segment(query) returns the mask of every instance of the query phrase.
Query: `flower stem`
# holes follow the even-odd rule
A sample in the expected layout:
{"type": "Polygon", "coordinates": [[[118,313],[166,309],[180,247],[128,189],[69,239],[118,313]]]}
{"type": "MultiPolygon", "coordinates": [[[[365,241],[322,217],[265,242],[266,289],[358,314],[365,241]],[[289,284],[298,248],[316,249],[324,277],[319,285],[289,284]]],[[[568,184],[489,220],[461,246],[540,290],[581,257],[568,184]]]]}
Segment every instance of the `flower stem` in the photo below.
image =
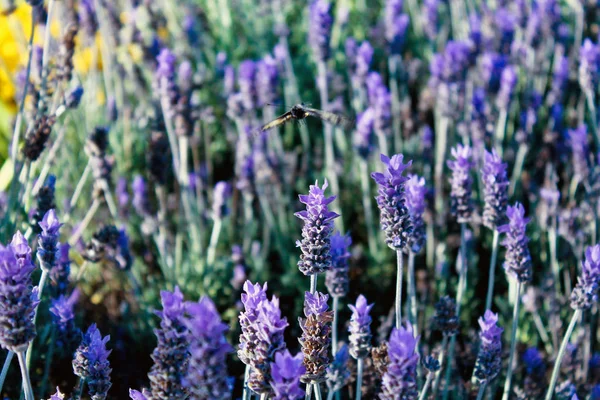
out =
{"type": "Polygon", "coordinates": [[[7,375],[12,360],[15,354],[14,352],[10,351],[8,351],[7,355],[4,362],[1,373],[0,374],[0,392],[2,392],[3,385],[7,375]]]}
{"type": "Polygon", "coordinates": [[[483,400],[483,399],[487,385],[487,383],[485,382],[483,382],[480,387],[478,392],[477,399],[478,400],[483,400]]]}
{"type": "Polygon", "coordinates": [[[500,113],[497,123],[495,135],[495,147],[501,157],[503,153],[503,144],[505,136],[507,116],[508,116],[508,112],[506,108],[501,108],[500,113]]]}
{"type": "Polygon", "coordinates": [[[362,358],[358,358],[357,361],[357,367],[356,388],[356,400],[361,400],[362,394],[362,381],[363,377],[364,359],[362,358]]]}
{"type": "MultiPolygon", "coordinates": [[[[319,383],[313,383],[313,384],[315,391],[315,399],[318,400],[322,400],[322,396],[321,392],[320,385],[319,383]]],[[[360,399],[359,397],[358,400],[360,399]]]]}
{"type": "Polygon", "coordinates": [[[491,310],[492,303],[493,297],[494,286],[495,274],[495,270],[497,261],[499,238],[499,232],[494,228],[492,248],[492,254],[491,256],[489,270],[488,287],[485,310],[491,310]]]}
{"type": "Polygon", "coordinates": [[[214,223],[212,232],[209,245],[207,259],[207,263],[209,266],[213,264],[215,259],[216,253],[216,249],[218,242],[222,225],[222,221],[221,218],[217,218],[214,223]]]}
{"type": "Polygon", "coordinates": [[[310,275],[310,293],[313,294],[316,292],[317,284],[317,274],[312,274],[314,275],[310,275]]]}
{"type": "Polygon", "coordinates": [[[395,307],[396,315],[396,319],[395,324],[396,328],[400,328],[402,322],[401,307],[403,270],[403,256],[401,250],[396,250],[397,260],[397,269],[396,292],[395,307]]]}
{"type": "Polygon", "coordinates": [[[333,310],[332,333],[332,356],[335,356],[337,352],[338,332],[338,316],[339,300],[339,296],[333,296],[333,302],[332,306],[333,310]]]}
{"type": "Polygon", "coordinates": [[[408,266],[407,279],[409,306],[408,308],[409,320],[414,329],[414,336],[417,337],[418,336],[417,311],[416,288],[415,281],[415,273],[414,269],[415,259],[415,253],[410,250],[408,257],[408,266]]]}
{"type": "Polygon", "coordinates": [[[360,165],[361,173],[360,171],[361,179],[362,199],[365,216],[365,223],[367,228],[369,252],[373,255],[377,254],[377,236],[374,230],[372,206],[371,205],[371,198],[369,186],[369,177],[367,160],[361,160],[360,165]]]}
{"type": "Polygon", "coordinates": [[[429,372],[427,376],[426,381],[421,391],[421,393],[419,397],[419,400],[423,400],[427,399],[427,393],[432,383],[434,376],[435,378],[435,373],[429,372]]]}
{"type": "Polygon", "coordinates": [[[250,373],[250,366],[246,364],[245,370],[243,388],[243,400],[250,400],[251,398],[251,392],[249,388],[248,387],[248,381],[250,373]]]}
{"type": "Polygon", "coordinates": [[[95,199],[87,213],[79,226],[68,241],[70,246],[74,246],[78,242],[87,226],[91,221],[94,216],[100,205],[99,200],[95,199]]]}
{"type": "Polygon", "coordinates": [[[34,400],[34,397],[30,379],[28,369],[26,365],[25,355],[25,351],[21,351],[17,353],[18,360],[21,370],[23,385],[23,389],[25,396],[25,400],[34,400]]]}
{"type": "Polygon", "coordinates": [[[460,256],[461,266],[460,264],[459,280],[457,292],[456,303],[456,315],[460,320],[460,313],[462,302],[466,288],[467,282],[467,277],[468,267],[466,251],[467,250],[466,231],[466,223],[462,222],[461,225],[461,231],[460,256]]]}
{"type": "Polygon", "coordinates": [[[582,311],[581,309],[577,309],[574,313],[572,317],[562,342],[557,356],[555,362],[553,372],[551,378],[550,384],[547,391],[545,399],[547,400],[551,400],[553,396],[555,387],[558,377],[561,363],[565,353],[566,348],[569,342],[570,337],[573,331],[582,311]]]}
{"type": "Polygon", "coordinates": [[[439,358],[440,360],[440,369],[436,372],[434,384],[433,389],[433,398],[436,399],[439,388],[441,381],[441,376],[445,365],[447,348],[448,348],[448,342],[449,338],[446,334],[443,337],[441,353],[439,358]]]}
{"type": "Polygon", "coordinates": [[[514,358],[516,347],[516,339],[518,327],[518,320],[520,304],[521,303],[520,298],[522,283],[521,281],[517,281],[517,285],[514,303],[513,321],[512,324],[511,341],[508,365],[507,372],[507,376],[505,382],[504,391],[502,399],[504,400],[508,400],[511,392],[514,358]]]}

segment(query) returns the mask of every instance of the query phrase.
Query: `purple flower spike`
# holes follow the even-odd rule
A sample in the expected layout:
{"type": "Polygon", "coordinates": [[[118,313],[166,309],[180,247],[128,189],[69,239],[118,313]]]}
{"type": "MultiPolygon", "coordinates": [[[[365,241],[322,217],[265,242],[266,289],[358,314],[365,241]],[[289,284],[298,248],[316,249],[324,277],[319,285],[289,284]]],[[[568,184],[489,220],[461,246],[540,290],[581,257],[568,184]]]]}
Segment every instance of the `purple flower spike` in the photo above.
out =
{"type": "Polygon", "coordinates": [[[417,253],[421,251],[426,241],[426,227],[423,219],[423,215],[426,207],[425,196],[427,192],[427,189],[425,185],[425,179],[416,175],[409,175],[406,185],[406,203],[409,213],[413,229],[412,233],[409,239],[409,247],[412,252],[417,253]]]}
{"type": "Polygon", "coordinates": [[[330,239],[333,228],[333,220],[340,215],[328,209],[329,204],[335,200],[336,196],[325,197],[324,192],[329,185],[326,179],[321,189],[318,185],[318,182],[310,186],[309,195],[299,195],[300,202],[306,205],[306,210],[293,214],[304,221],[304,225],[302,231],[302,240],[296,242],[296,246],[301,248],[302,253],[298,265],[301,272],[305,275],[312,275],[322,273],[331,268],[330,239]]]}
{"type": "Polygon", "coordinates": [[[12,242],[6,247],[0,246],[0,344],[3,348],[15,352],[25,351],[30,341],[36,336],[35,326],[33,322],[34,311],[39,303],[37,289],[32,289],[31,275],[35,267],[31,260],[31,250],[22,234],[18,232],[13,237],[12,242]]]}
{"type": "Polygon", "coordinates": [[[190,336],[190,354],[186,377],[183,381],[183,386],[187,388],[191,398],[200,399],[226,400],[231,398],[231,389],[227,374],[226,362],[227,356],[233,349],[225,337],[228,327],[222,320],[213,302],[207,297],[202,297],[198,303],[187,303],[185,308],[190,317],[184,321],[189,330],[190,336]]]}
{"type": "Polygon", "coordinates": [[[305,292],[304,313],[306,318],[299,318],[300,326],[303,332],[299,339],[304,357],[304,364],[306,371],[302,378],[302,382],[309,383],[318,383],[324,381],[326,377],[326,371],[330,362],[329,356],[331,340],[331,323],[333,319],[333,312],[328,310],[327,300],[329,296],[316,292],[313,294],[309,292],[305,292]]]}
{"type": "Polygon", "coordinates": [[[279,75],[277,61],[272,56],[268,55],[257,63],[256,86],[259,105],[262,106],[275,102],[277,99],[277,94],[279,86],[279,75]]]}
{"type": "Polygon", "coordinates": [[[79,339],[80,332],[75,323],[74,305],[78,300],[80,292],[76,289],[69,297],[62,295],[57,299],[53,299],[51,302],[50,312],[51,312],[54,325],[57,329],[57,344],[61,347],[72,350],[71,345],[74,344],[75,339],[79,339]]]}
{"type": "Polygon", "coordinates": [[[389,45],[390,53],[395,54],[399,54],[402,50],[405,41],[407,28],[409,23],[409,19],[408,15],[402,13],[403,0],[387,0],[385,8],[385,37],[389,45]]]}
{"type": "Polygon", "coordinates": [[[503,110],[508,110],[509,104],[513,94],[515,88],[518,81],[518,77],[515,68],[511,66],[508,66],[502,70],[500,85],[500,89],[496,101],[499,108],[503,110]]]}
{"type": "Polygon", "coordinates": [[[175,70],[176,56],[167,48],[163,48],[157,58],[157,69],[155,74],[156,84],[160,98],[166,108],[167,117],[172,117],[174,113],[174,108],[177,103],[178,97],[178,89],[175,80],[175,70]]]}
{"type": "Polygon", "coordinates": [[[381,229],[385,231],[387,245],[394,250],[402,250],[406,245],[412,233],[412,227],[409,212],[405,203],[405,184],[408,178],[403,175],[405,169],[411,165],[413,161],[409,161],[406,165],[403,162],[404,155],[400,154],[394,155],[391,159],[382,154],[381,161],[385,164],[386,169],[383,173],[377,172],[372,173],[371,176],[379,186],[377,199],[377,204],[380,210],[380,219],[381,229]]]}
{"type": "Polygon", "coordinates": [[[591,93],[597,87],[598,81],[598,72],[600,68],[600,52],[599,47],[592,42],[588,37],[584,41],[580,51],[580,60],[578,73],[579,77],[579,83],[582,89],[586,93],[591,93]]]}
{"type": "Polygon", "coordinates": [[[150,210],[147,187],[145,179],[140,175],[136,175],[133,180],[132,184],[132,188],[133,196],[132,203],[134,208],[138,214],[143,217],[150,215],[150,210]]]}
{"type": "Polygon", "coordinates": [[[330,55],[330,42],[333,19],[330,12],[331,4],[326,0],[314,0],[309,7],[309,42],[312,48],[315,57],[317,61],[326,61],[330,55]]]}
{"type": "Polygon", "coordinates": [[[240,89],[243,106],[247,110],[251,110],[255,108],[257,95],[256,86],[256,63],[251,60],[246,60],[239,64],[238,73],[238,84],[240,89]]]}
{"type": "Polygon", "coordinates": [[[58,256],[59,246],[58,242],[59,230],[62,225],[58,220],[58,219],[53,208],[45,214],[43,219],[39,224],[42,230],[41,234],[39,235],[38,242],[37,258],[40,262],[41,269],[48,272],[52,270],[56,264],[58,256]]]}
{"type": "Polygon", "coordinates": [[[371,152],[373,146],[374,120],[375,114],[373,109],[369,107],[363,112],[359,114],[357,118],[356,129],[353,139],[353,145],[360,157],[367,159],[371,152]]]}
{"type": "Polygon", "coordinates": [[[522,283],[531,281],[532,263],[530,253],[527,244],[529,240],[526,234],[526,226],[530,219],[525,217],[525,211],[523,206],[518,202],[513,206],[508,206],[507,211],[508,223],[497,228],[498,232],[508,234],[501,244],[507,249],[503,266],[507,273],[522,283]]]}
{"type": "Polygon", "coordinates": [[[125,208],[128,206],[129,202],[129,195],[127,187],[127,179],[124,177],[120,177],[116,185],[116,189],[115,190],[118,203],[121,208],[125,208]]]}
{"type": "Polygon", "coordinates": [[[497,376],[501,368],[502,362],[501,336],[504,328],[497,326],[498,319],[498,315],[493,313],[488,309],[482,318],[479,319],[479,324],[481,329],[480,336],[481,343],[475,369],[474,375],[481,383],[485,382],[489,382],[497,376]]]}
{"type": "Polygon", "coordinates": [[[484,185],[484,192],[485,204],[483,214],[483,222],[486,227],[493,230],[506,223],[506,211],[508,200],[508,188],[509,184],[507,176],[507,166],[494,149],[490,152],[485,151],[485,155],[483,168],[481,172],[484,185]]]}
{"type": "Polygon", "coordinates": [[[589,309],[598,299],[597,293],[600,286],[600,245],[588,247],[585,252],[585,258],[582,264],[581,274],[578,278],[577,285],[573,290],[571,296],[571,307],[575,309],[589,309]]]}
{"type": "Polygon", "coordinates": [[[368,356],[371,350],[371,338],[372,338],[370,326],[372,320],[369,314],[374,304],[368,305],[365,297],[361,293],[357,300],[356,305],[348,305],[352,312],[349,329],[350,334],[349,338],[350,346],[350,353],[355,359],[364,358],[368,356]]]}
{"type": "Polygon", "coordinates": [[[342,235],[337,231],[331,238],[331,248],[330,252],[332,260],[332,268],[326,272],[326,284],[329,294],[333,297],[338,297],[345,296],[348,291],[349,282],[348,271],[349,271],[348,260],[350,256],[349,250],[352,240],[349,234],[342,235]]]}
{"type": "Polygon", "coordinates": [[[471,197],[473,181],[471,177],[471,171],[474,166],[472,159],[472,149],[468,146],[464,146],[459,144],[450,151],[454,159],[447,162],[448,166],[452,171],[452,175],[450,180],[451,186],[451,212],[457,219],[457,223],[465,223],[470,221],[473,210],[473,206],[471,197]]]}
{"type": "Polygon", "coordinates": [[[227,202],[231,196],[231,186],[228,182],[220,181],[215,186],[213,194],[213,206],[212,204],[213,218],[216,219],[221,219],[229,214],[229,210],[227,206],[227,202]]]}
{"type": "Polygon", "coordinates": [[[294,400],[303,398],[305,393],[300,386],[300,378],[306,371],[303,362],[303,357],[302,352],[293,357],[286,348],[275,355],[275,362],[271,363],[271,375],[272,377],[271,386],[274,392],[273,400],[294,400]]]}
{"type": "Polygon", "coordinates": [[[75,354],[72,364],[75,375],[85,380],[88,387],[88,392],[92,399],[102,400],[106,399],[107,393],[111,386],[110,377],[111,370],[108,358],[111,352],[106,349],[106,344],[110,339],[109,335],[103,338],[99,330],[97,329],[96,324],[91,324],[85,334],[75,354]]]}
{"type": "Polygon", "coordinates": [[[340,390],[348,383],[351,374],[349,368],[348,369],[349,353],[348,347],[345,343],[336,353],[333,361],[327,370],[327,385],[330,391],[334,392],[340,390]]]}
{"type": "Polygon", "coordinates": [[[373,56],[374,51],[372,46],[368,41],[364,41],[357,49],[355,74],[354,74],[353,78],[357,87],[362,87],[364,84],[369,71],[373,56]]]}
{"type": "Polygon", "coordinates": [[[416,399],[418,394],[417,389],[417,366],[419,358],[416,348],[419,338],[414,338],[413,328],[411,324],[407,323],[406,327],[393,328],[388,345],[388,351],[389,363],[387,369],[382,379],[382,392],[380,395],[380,400],[411,399],[416,399]]]}
{"type": "Polygon", "coordinates": [[[583,124],[575,129],[568,129],[568,141],[571,149],[573,168],[574,172],[578,179],[585,179],[589,173],[589,168],[588,161],[589,153],[587,133],[587,126],[583,124]]]}

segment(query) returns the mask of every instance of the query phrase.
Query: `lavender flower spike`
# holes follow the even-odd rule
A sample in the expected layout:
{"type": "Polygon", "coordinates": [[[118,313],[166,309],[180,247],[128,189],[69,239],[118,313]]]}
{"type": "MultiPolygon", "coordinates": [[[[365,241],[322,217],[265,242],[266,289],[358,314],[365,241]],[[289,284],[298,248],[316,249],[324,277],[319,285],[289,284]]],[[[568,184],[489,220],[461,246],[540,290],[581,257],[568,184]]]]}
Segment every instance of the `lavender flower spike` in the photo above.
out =
{"type": "Polygon", "coordinates": [[[109,336],[102,338],[101,333],[93,323],[84,335],[80,345],[75,353],[72,364],[74,373],[87,383],[89,395],[95,400],[104,400],[111,385],[110,378],[111,369],[107,358],[111,351],[107,351],[105,345],[109,340],[109,336]]]}
{"type": "Polygon", "coordinates": [[[417,366],[419,358],[416,348],[419,338],[414,336],[412,324],[407,323],[406,327],[393,328],[388,345],[388,356],[390,361],[386,371],[382,379],[382,391],[379,396],[379,400],[413,399],[417,399],[417,366]]]}
{"type": "Polygon", "coordinates": [[[425,183],[425,179],[416,175],[409,175],[406,185],[406,202],[413,228],[412,234],[409,239],[409,248],[414,253],[420,252],[426,241],[426,227],[423,219],[423,215],[426,207],[425,197],[427,190],[425,183]]]}
{"type": "Polygon", "coordinates": [[[330,13],[331,5],[328,0],[314,0],[309,7],[309,22],[310,26],[309,31],[309,42],[312,48],[315,57],[317,61],[326,61],[330,55],[330,42],[333,19],[330,13]]]}
{"type": "Polygon", "coordinates": [[[506,215],[506,211],[508,200],[508,190],[509,182],[507,176],[507,165],[502,160],[495,150],[491,152],[485,151],[484,162],[481,172],[484,186],[484,192],[485,204],[483,214],[483,222],[486,227],[493,230],[500,226],[505,224],[507,219],[506,215]]]}
{"type": "Polygon", "coordinates": [[[507,250],[503,266],[506,272],[522,283],[527,282],[531,280],[532,264],[530,253],[527,244],[529,240],[526,234],[526,226],[530,219],[525,217],[525,211],[523,206],[518,202],[513,206],[508,206],[507,212],[508,220],[507,224],[498,227],[498,231],[507,235],[502,244],[507,250]]]}
{"type": "Polygon", "coordinates": [[[31,260],[31,250],[22,234],[18,231],[13,237],[12,243],[5,247],[0,244],[0,345],[7,350],[17,353],[24,351],[36,334],[35,326],[33,322],[34,313],[38,303],[37,289],[32,289],[31,275],[35,267],[31,260]]]}
{"type": "Polygon", "coordinates": [[[325,272],[331,267],[330,238],[333,228],[333,220],[339,216],[337,213],[328,210],[328,206],[337,196],[325,197],[324,192],[328,185],[326,179],[321,189],[317,182],[310,186],[309,195],[299,195],[300,202],[306,205],[306,210],[293,214],[304,221],[304,225],[302,231],[302,240],[296,242],[296,246],[301,248],[302,253],[298,265],[301,272],[305,275],[313,275],[325,272]]]}
{"type": "Polygon", "coordinates": [[[304,312],[305,318],[299,318],[299,322],[303,333],[299,339],[304,357],[304,365],[306,368],[306,373],[302,376],[302,381],[306,383],[319,383],[325,380],[327,368],[330,362],[328,354],[330,350],[331,338],[331,323],[333,319],[333,312],[328,310],[327,304],[328,296],[317,292],[313,294],[309,292],[305,292],[304,312]]]}
{"type": "Polygon", "coordinates": [[[582,180],[588,176],[589,170],[588,160],[589,156],[589,152],[587,136],[587,126],[582,124],[575,129],[568,129],[568,141],[571,149],[573,169],[577,179],[582,180]]]}
{"type": "Polygon", "coordinates": [[[44,216],[42,220],[39,224],[42,230],[40,236],[39,234],[37,255],[42,271],[49,272],[56,265],[59,253],[58,239],[59,235],[59,230],[62,225],[59,221],[57,217],[54,209],[50,209],[44,216]]]}
{"type": "Polygon", "coordinates": [[[214,219],[221,219],[229,214],[229,210],[227,206],[227,202],[231,196],[231,185],[223,181],[219,181],[215,186],[213,194],[213,201],[212,210],[214,219]]]}
{"type": "Polygon", "coordinates": [[[581,266],[581,274],[578,278],[577,285],[573,290],[570,297],[571,303],[571,307],[576,310],[581,310],[590,309],[595,302],[597,302],[598,298],[597,294],[600,287],[600,246],[598,243],[597,245],[588,247],[585,252],[585,258],[581,266]]]}
{"type": "Polygon", "coordinates": [[[471,197],[473,181],[471,177],[471,170],[474,165],[472,158],[472,149],[468,146],[464,146],[459,144],[450,151],[454,159],[447,162],[448,166],[452,171],[452,175],[450,180],[451,186],[451,212],[457,219],[457,223],[465,223],[470,221],[473,210],[473,206],[471,197]]]}
{"type": "Polygon", "coordinates": [[[480,383],[487,383],[494,379],[498,374],[501,368],[502,362],[501,337],[504,328],[497,326],[498,319],[498,315],[493,313],[488,309],[482,318],[479,319],[479,324],[481,328],[480,337],[481,344],[475,368],[474,375],[480,383]]]}
{"type": "Polygon", "coordinates": [[[296,356],[292,356],[286,348],[275,355],[275,360],[271,365],[271,373],[272,379],[270,383],[274,393],[273,400],[292,400],[301,399],[305,393],[300,386],[300,378],[306,371],[303,362],[303,354],[299,352],[296,356]]]}
{"type": "Polygon", "coordinates": [[[343,388],[348,383],[351,374],[348,368],[349,354],[348,346],[345,343],[336,353],[333,361],[327,369],[327,385],[330,392],[336,392],[343,388]]]}
{"type": "Polygon", "coordinates": [[[233,351],[225,336],[228,329],[227,325],[223,323],[213,302],[207,297],[202,297],[198,303],[186,303],[186,310],[190,317],[184,321],[190,332],[190,354],[186,377],[183,381],[183,386],[187,388],[191,399],[204,400],[224,400],[231,399],[231,388],[228,381],[226,365],[227,354],[233,351]]]}
{"type": "Polygon", "coordinates": [[[371,336],[372,338],[370,327],[372,320],[369,313],[374,304],[368,305],[366,298],[360,294],[355,305],[348,305],[352,312],[349,329],[350,334],[349,338],[350,344],[350,353],[355,359],[364,358],[368,356],[371,350],[371,336]]]}
{"type": "Polygon", "coordinates": [[[342,297],[346,295],[348,291],[349,281],[348,272],[349,268],[348,263],[348,258],[350,257],[349,248],[352,242],[352,240],[349,234],[343,235],[337,232],[331,236],[331,247],[330,251],[331,257],[331,263],[332,267],[326,273],[326,286],[330,295],[333,297],[342,297]]]}
{"type": "Polygon", "coordinates": [[[405,184],[408,178],[403,175],[405,169],[411,165],[413,161],[403,164],[403,154],[394,155],[391,159],[382,154],[381,161],[385,164],[386,168],[385,172],[375,172],[371,174],[372,178],[376,181],[379,186],[378,193],[376,199],[380,212],[381,229],[385,231],[386,237],[386,242],[390,248],[397,251],[403,249],[407,244],[412,233],[412,227],[408,210],[406,206],[405,193],[405,184]]]}

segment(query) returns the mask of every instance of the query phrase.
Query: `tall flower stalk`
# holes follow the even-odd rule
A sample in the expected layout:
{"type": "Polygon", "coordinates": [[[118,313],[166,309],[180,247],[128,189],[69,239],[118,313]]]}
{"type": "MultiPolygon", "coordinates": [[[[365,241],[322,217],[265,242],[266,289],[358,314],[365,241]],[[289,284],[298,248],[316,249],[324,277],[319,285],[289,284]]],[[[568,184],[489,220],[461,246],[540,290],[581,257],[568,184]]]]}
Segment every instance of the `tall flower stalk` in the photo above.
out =
{"type": "Polygon", "coordinates": [[[406,185],[406,202],[413,227],[413,231],[410,237],[408,246],[406,248],[408,251],[408,271],[407,275],[409,320],[415,329],[415,335],[418,335],[417,310],[418,306],[416,296],[415,271],[415,257],[422,249],[426,243],[426,226],[423,217],[426,205],[425,201],[425,197],[427,189],[425,186],[425,179],[416,175],[410,175],[406,185]]]}
{"type": "Polygon", "coordinates": [[[331,269],[326,272],[326,286],[329,293],[333,300],[332,345],[332,355],[336,356],[338,337],[337,333],[338,327],[338,316],[339,300],[347,294],[349,284],[348,269],[349,271],[348,260],[350,255],[349,250],[352,240],[348,234],[342,235],[337,231],[331,238],[331,249],[332,265],[331,269]]]}
{"type": "Polygon", "coordinates": [[[411,165],[413,161],[403,164],[403,154],[394,155],[391,159],[382,153],[381,160],[385,166],[385,171],[371,173],[372,177],[379,186],[377,199],[377,204],[380,210],[380,218],[381,230],[385,231],[387,246],[396,251],[397,261],[396,296],[395,302],[396,318],[396,327],[400,327],[402,319],[401,313],[403,266],[402,252],[408,242],[413,229],[410,218],[409,212],[406,206],[405,191],[405,185],[408,178],[403,175],[405,169],[411,165]]]}

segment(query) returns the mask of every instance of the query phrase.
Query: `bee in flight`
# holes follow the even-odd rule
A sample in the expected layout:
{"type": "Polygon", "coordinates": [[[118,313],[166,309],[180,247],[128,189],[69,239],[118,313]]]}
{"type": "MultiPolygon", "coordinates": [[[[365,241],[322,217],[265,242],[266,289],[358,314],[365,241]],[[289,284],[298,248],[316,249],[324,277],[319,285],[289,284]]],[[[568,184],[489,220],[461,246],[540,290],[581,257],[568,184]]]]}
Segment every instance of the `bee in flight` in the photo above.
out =
{"type": "Polygon", "coordinates": [[[300,121],[310,116],[319,118],[324,121],[348,129],[353,126],[353,121],[345,117],[329,112],[308,107],[302,103],[295,105],[287,112],[270,122],[264,125],[259,131],[263,132],[283,124],[290,120],[296,120],[300,121]]]}

